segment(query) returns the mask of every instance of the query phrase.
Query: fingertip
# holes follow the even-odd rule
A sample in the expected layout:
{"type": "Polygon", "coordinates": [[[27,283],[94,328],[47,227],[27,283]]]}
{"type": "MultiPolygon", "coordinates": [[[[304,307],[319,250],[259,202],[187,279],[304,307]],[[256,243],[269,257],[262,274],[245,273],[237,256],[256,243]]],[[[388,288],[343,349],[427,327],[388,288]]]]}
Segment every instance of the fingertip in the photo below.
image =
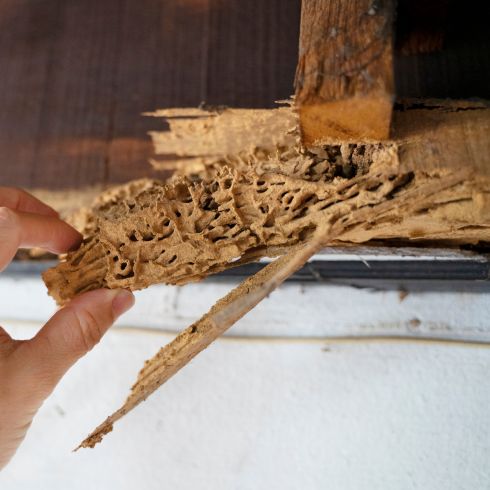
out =
{"type": "Polygon", "coordinates": [[[112,314],[114,320],[128,310],[134,305],[135,299],[133,294],[130,290],[124,289],[115,289],[101,288],[84,293],[71,300],[70,304],[73,306],[94,307],[105,308],[110,307],[112,314]]]}
{"type": "Polygon", "coordinates": [[[77,249],[80,245],[83,239],[82,235],[74,228],[70,225],[62,220],[56,217],[16,211],[0,206],[0,239],[5,239],[2,241],[15,242],[15,247],[28,248],[37,247],[58,254],[77,249]]]}
{"type": "Polygon", "coordinates": [[[72,251],[77,250],[80,246],[83,240],[83,235],[78,231],[74,227],[62,220],[56,220],[57,225],[58,235],[57,240],[54,241],[54,245],[58,247],[58,253],[63,253],[72,251]]]}
{"type": "Polygon", "coordinates": [[[23,189],[15,187],[2,187],[0,189],[0,205],[5,206],[17,211],[38,214],[46,216],[59,217],[59,213],[51,207],[23,189]]]}
{"type": "Polygon", "coordinates": [[[110,305],[116,296],[119,290],[115,289],[101,288],[82,293],[71,299],[68,305],[78,305],[78,304],[86,306],[87,305],[96,305],[100,306],[105,305],[110,305]]]}
{"type": "Polygon", "coordinates": [[[124,289],[111,289],[103,288],[84,293],[72,300],[72,304],[82,303],[87,304],[98,304],[111,305],[114,320],[130,309],[134,305],[135,301],[134,295],[130,290],[124,289]]]}
{"type": "Polygon", "coordinates": [[[51,242],[46,248],[51,252],[59,254],[77,250],[80,246],[83,240],[83,235],[70,225],[62,220],[56,219],[56,229],[57,233],[51,235],[51,242]]]}
{"type": "Polygon", "coordinates": [[[135,301],[134,296],[131,291],[124,289],[118,290],[112,302],[112,306],[114,317],[116,318],[120,316],[127,311],[134,305],[135,301]]]}
{"type": "Polygon", "coordinates": [[[83,240],[83,235],[76,230],[77,229],[72,228],[73,232],[74,232],[73,235],[72,244],[69,246],[68,251],[73,251],[77,250],[80,246],[83,240]]]}
{"type": "Polygon", "coordinates": [[[46,214],[56,218],[60,218],[60,213],[56,210],[50,206],[44,203],[42,203],[44,207],[46,214]]]}
{"type": "Polygon", "coordinates": [[[14,231],[18,236],[18,223],[17,216],[16,212],[5,206],[0,206],[0,231],[8,233],[10,235],[14,231]]]}

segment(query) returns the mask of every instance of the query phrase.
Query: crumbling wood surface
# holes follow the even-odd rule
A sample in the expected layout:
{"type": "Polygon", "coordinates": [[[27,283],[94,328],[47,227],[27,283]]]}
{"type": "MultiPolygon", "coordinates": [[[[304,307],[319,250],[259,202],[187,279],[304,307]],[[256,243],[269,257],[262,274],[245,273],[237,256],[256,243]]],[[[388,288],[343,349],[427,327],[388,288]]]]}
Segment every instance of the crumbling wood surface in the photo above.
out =
{"type": "Polygon", "coordinates": [[[288,277],[300,268],[314,253],[320,249],[330,229],[326,226],[316,234],[315,239],[302,248],[293,250],[268,265],[256,274],[248,278],[215,304],[203,317],[183,331],[171,342],[165,346],[151,359],[146,362],[131,390],[130,394],[124,404],[93,431],[78,447],[93,447],[103,439],[104,435],[113,430],[113,424],[143,401],[228,329],[276,288],[288,277]]]}
{"type": "MultiPolygon", "coordinates": [[[[99,426],[81,443],[79,447],[94,447],[113,427],[114,423],[143,401],[200,352],[297,270],[316,252],[332,241],[364,229],[368,222],[373,228],[379,223],[389,223],[393,226],[403,215],[412,216],[420,212],[425,213],[428,207],[436,205],[440,202],[440,196],[449,191],[453,191],[463,184],[469,182],[468,169],[454,169],[442,178],[438,177],[423,179],[415,185],[405,186],[408,174],[399,175],[391,180],[398,181],[387,194],[382,192],[371,196],[361,201],[362,205],[352,205],[340,208],[339,212],[324,214],[321,219],[314,222],[316,226],[309,238],[292,246],[289,252],[264,268],[255,275],[249,278],[217,303],[210,311],[180,334],[145,364],[125,403],[99,426]]],[[[383,179],[377,180],[372,177],[365,177],[368,186],[374,185],[376,189],[383,186],[383,179]]],[[[488,180],[486,190],[490,190],[488,180]]],[[[382,176],[389,179],[388,173],[382,176]]],[[[486,226],[490,226],[488,218],[486,226]]],[[[407,165],[411,166],[409,158],[407,165]]],[[[358,180],[362,182],[362,175],[358,180]]]]}
{"type": "MultiPolygon", "coordinates": [[[[95,203],[85,223],[86,240],[79,250],[69,254],[64,261],[43,275],[50,292],[61,305],[77,293],[99,287],[121,287],[139,289],[157,282],[183,284],[264,256],[284,255],[231,292],[197,322],[184,331],[145,365],[125,404],[107,419],[80,446],[93,447],[112,428],[114,423],[146,398],[297,269],[320,248],[333,243],[363,243],[375,238],[379,240],[399,239],[459,244],[490,242],[490,174],[488,133],[490,129],[490,112],[485,103],[400,102],[395,118],[396,138],[386,143],[325,143],[309,150],[283,139],[275,148],[230,147],[231,156],[199,149],[212,159],[205,159],[187,175],[183,166],[178,176],[166,183],[145,180],[134,182],[105,194],[95,203]]],[[[234,134],[238,121],[222,126],[231,113],[190,113],[183,110],[178,129],[185,137],[177,154],[196,158],[192,138],[184,125],[195,125],[196,121],[209,132],[207,141],[214,148],[213,127],[221,138],[227,138],[226,127],[234,134]]],[[[255,130],[263,132],[246,121],[244,126],[253,142],[255,130]]],[[[240,112],[238,118],[248,118],[247,113],[240,112]]],[[[289,135],[299,134],[293,127],[289,135]]]]}
{"type": "Polygon", "coordinates": [[[199,173],[207,164],[211,164],[218,159],[230,156],[242,156],[247,158],[258,150],[262,152],[275,152],[277,148],[287,148],[295,146],[297,138],[295,132],[298,119],[290,107],[283,107],[275,110],[265,109],[211,109],[163,109],[145,115],[166,119],[170,126],[170,131],[150,131],[156,155],[164,158],[154,158],[151,162],[154,168],[165,170],[176,170],[186,174],[199,173]]]}
{"type": "MultiPolygon", "coordinates": [[[[489,149],[490,110],[483,104],[433,102],[400,104],[395,114],[396,136],[391,142],[366,144],[350,143],[324,144],[307,151],[296,145],[262,152],[257,148],[248,155],[220,157],[203,165],[197,174],[178,176],[168,183],[145,181],[129,185],[99,200],[87,222],[86,240],[79,250],[69,254],[57,267],[46,272],[44,278],[51,294],[61,305],[78,293],[99,287],[141,289],[153,283],[183,284],[240,264],[283,253],[290,247],[307,242],[321,223],[339,215],[346,221],[358,208],[371,210],[362,226],[344,230],[335,242],[364,243],[372,240],[439,241],[445,244],[471,244],[490,241],[489,205],[489,149]],[[395,208],[380,221],[378,213],[379,205],[396,197],[410,196],[410,206],[402,212],[395,208]],[[440,189],[437,195],[427,196],[424,190],[428,186],[440,189]]],[[[206,125],[210,126],[225,114],[208,116],[206,125]]],[[[184,139],[184,146],[193,143],[184,139]]]]}
{"type": "Polygon", "coordinates": [[[319,139],[382,140],[388,139],[394,94],[393,65],[393,35],[394,3],[390,0],[379,2],[368,0],[302,0],[299,57],[296,75],[296,103],[298,107],[303,144],[310,146],[319,139]]]}
{"type": "MultiPolygon", "coordinates": [[[[300,247],[293,246],[288,253],[277,259],[253,276],[247,279],[214,305],[208,313],[181,333],[170,343],[165,346],[151,359],[146,362],[137,379],[126,402],[93,431],[78,447],[94,447],[108,432],[112,431],[114,423],[142,402],[195,357],[275,289],[292,274],[305,264],[307,260],[322,248],[344,232],[363,225],[372,213],[369,208],[359,207],[348,216],[332,215],[318,226],[310,240],[300,247]]],[[[389,200],[379,203],[377,207],[377,219],[383,222],[395,209],[403,212],[412,208],[412,199],[420,203],[428,202],[438,193],[454,185],[461,177],[456,174],[442,183],[435,184],[429,183],[414,190],[400,194],[389,200]]]]}

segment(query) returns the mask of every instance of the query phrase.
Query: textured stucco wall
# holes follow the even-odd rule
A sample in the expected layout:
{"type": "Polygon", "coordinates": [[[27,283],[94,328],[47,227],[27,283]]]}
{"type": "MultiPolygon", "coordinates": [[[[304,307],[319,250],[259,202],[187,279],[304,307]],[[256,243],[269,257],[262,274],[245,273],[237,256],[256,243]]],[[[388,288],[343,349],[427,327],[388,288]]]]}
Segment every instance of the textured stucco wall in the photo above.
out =
{"type": "MultiPolygon", "coordinates": [[[[72,369],[40,411],[25,442],[10,465],[0,475],[1,490],[62,489],[263,489],[433,489],[490,488],[490,348],[490,301],[488,295],[473,293],[412,293],[401,302],[398,293],[309,284],[286,284],[266,301],[132,413],[122,420],[96,449],[70,452],[83,437],[124,399],[143,361],[172,338],[173,332],[196,318],[231,285],[212,282],[178,289],[161,286],[139,293],[136,309],[124,317],[95,350],[72,369]],[[382,335],[402,336],[406,339],[368,338],[382,335]],[[420,340],[420,336],[438,337],[437,341],[420,340]]],[[[39,280],[0,278],[0,322],[17,337],[29,337],[54,309],[39,280]]]]}

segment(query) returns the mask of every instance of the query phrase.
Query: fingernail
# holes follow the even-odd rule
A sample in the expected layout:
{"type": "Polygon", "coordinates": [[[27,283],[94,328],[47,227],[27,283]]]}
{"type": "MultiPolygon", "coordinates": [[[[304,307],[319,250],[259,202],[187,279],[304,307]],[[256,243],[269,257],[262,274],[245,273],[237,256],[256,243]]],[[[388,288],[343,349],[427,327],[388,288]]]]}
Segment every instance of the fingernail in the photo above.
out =
{"type": "Polygon", "coordinates": [[[123,289],[118,291],[112,302],[112,307],[115,318],[121,315],[128,310],[134,305],[135,300],[133,294],[128,290],[123,289]]]}
{"type": "Polygon", "coordinates": [[[83,241],[83,235],[77,232],[78,234],[75,241],[73,241],[73,243],[68,250],[69,252],[77,250],[79,248],[83,241]]]}

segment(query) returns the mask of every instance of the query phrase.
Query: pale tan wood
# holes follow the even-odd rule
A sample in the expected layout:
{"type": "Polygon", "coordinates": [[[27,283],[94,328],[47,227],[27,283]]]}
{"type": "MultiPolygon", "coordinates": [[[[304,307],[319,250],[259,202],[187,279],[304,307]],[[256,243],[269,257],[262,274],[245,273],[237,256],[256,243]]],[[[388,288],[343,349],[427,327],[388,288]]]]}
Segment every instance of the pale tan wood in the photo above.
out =
{"type": "Polygon", "coordinates": [[[299,114],[303,143],[308,146],[321,139],[361,141],[366,140],[382,140],[388,138],[394,93],[393,70],[393,16],[394,6],[392,1],[376,2],[369,0],[303,0],[302,5],[299,56],[295,82],[296,90],[296,102],[299,114]]]}
{"type": "MultiPolygon", "coordinates": [[[[485,103],[427,101],[413,101],[397,105],[393,140],[383,145],[375,145],[381,151],[369,158],[370,146],[359,144],[366,168],[354,176],[338,176],[332,180],[307,180],[312,176],[310,162],[314,167],[320,163],[299,149],[292,166],[282,157],[295,149],[290,148],[278,156],[277,167],[269,156],[266,161],[268,166],[260,175],[261,188],[269,178],[270,184],[285,189],[290,182],[294,183],[294,199],[300,199],[305,212],[295,220],[279,223],[272,220],[263,226],[276,237],[285,226],[288,233],[302,229],[315,230],[310,234],[292,241],[276,242],[270,236],[260,248],[243,249],[239,260],[255,260],[271,251],[269,245],[276,246],[276,252],[286,254],[246,281],[222,299],[204,316],[186,329],[145,364],[126,402],[110,416],[82,443],[80,447],[93,447],[113,428],[113,424],[145,399],[272,291],[322,246],[343,242],[365,242],[372,239],[424,239],[465,243],[490,242],[490,190],[488,134],[490,122],[490,112],[485,103]],[[297,170],[301,163],[307,164],[298,175],[297,170]]],[[[91,239],[101,238],[97,251],[87,242],[89,248],[71,254],[69,260],[44,275],[51,292],[66,292],[96,271],[93,267],[97,261],[114,263],[104,247],[112,240],[110,236],[102,237],[103,219],[101,214],[98,232],[91,239]],[[79,259],[81,254],[89,258],[85,267],[79,259]],[[60,279],[69,281],[60,288],[60,279]]],[[[182,250],[192,242],[201,256],[206,250],[205,237],[193,235],[186,238],[183,234],[178,246],[182,250]]],[[[128,189],[111,193],[109,201],[130,196],[128,209],[116,219],[130,219],[129,209],[135,209],[134,195],[128,189]]],[[[137,285],[131,276],[123,287],[138,288],[162,280],[143,272],[137,285]]],[[[247,179],[224,187],[246,194],[254,193],[253,180],[247,179]]],[[[208,275],[236,264],[227,256],[204,272],[208,275]]],[[[328,155],[336,146],[328,144],[316,149],[326,165],[335,164],[328,155]]],[[[177,205],[178,196],[173,197],[172,190],[182,190],[183,180],[165,187],[170,196],[159,195],[177,205]]],[[[264,198],[262,205],[272,206],[278,200],[276,194],[257,193],[264,198]]],[[[251,177],[250,168],[235,167],[238,176],[251,177]]],[[[146,217],[132,220],[131,227],[148,219],[155,213],[151,210],[146,217]]],[[[186,280],[195,278],[195,270],[188,266],[186,280]]],[[[254,160],[255,172],[261,172],[260,160],[254,160]]],[[[141,259],[144,245],[139,244],[137,256],[141,259]]],[[[255,219],[255,233],[263,232],[255,219]]],[[[101,199],[101,206],[107,205],[107,199],[101,199]]],[[[88,286],[93,287],[95,283],[90,279],[88,286]]],[[[192,213],[184,215],[191,221],[192,213]]]]}
{"type": "Polygon", "coordinates": [[[465,169],[481,175],[490,175],[490,104],[485,101],[478,101],[423,99],[417,100],[405,100],[398,103],[393,114],[393,139],[399,144],[399,158],[403,165],[408,168],[430,171],[458,169],[465,169]]]}
{"type": "MultiPolygon", "coordinates": [[[[201,172],[185,179],[185,171],[166,184],[150,181],[136,182],[103,196],[88,213],[84,233],[88,238],[79,250],[67,255],[66,260],[43,274],[50,293],[61,305],[80,292],[99,287],[141,289],[158,282],[181,285],[258,258],[309,240],[311,231],[330,218],[348,219],[353,210],[365,207],[370,210],[364,224],[344,231],[337,241],[363,243],[373,240],[436,240],[454,245],[490,242],[489,203],[490,192],[489,153],[490,110],[485,105],[462,102],[414,102],[399,106],[396,116],[393,140],[382,144],[347,143],[322,145],[307,152],[297,145],[263,153],[254,148],[251,155],[242,154],[219,158],[208,167],[204,164],[201,172]],[[411,196],[411,206],[402,213],[398,208],[379,221],[380,204],[406,192],[411,196]],[[439,195],[426,198],[426,188],[440,187],[439,195]]],[[[245,130],[253,142],[253,131],[245,124],[245,130]]],[[[182,119],[181,124],[193,125],[195,121],[182,119]]],[[[240,122],[235,118],[234,135],[240,122]]]]}
{"type": "Polygon", "coordinates": [[[306,261],[320,249],[328,235],[328,228],[324,228],[310,243],[303,248],[292,251],[270,264],[253,276],[248,278],[219,301],[201,318],[179,334],[174,340],[162,348],[152,359],[148,361],[140,372],[128,398],[122,406],[112,414],[91,433],[88,437],[81,442],[77,449],[84,447],[94,447],[109,432],[113,430],[113,424],[142,402],[195,357],[274,290],[292,274],[304,265],[306,261]]]}

